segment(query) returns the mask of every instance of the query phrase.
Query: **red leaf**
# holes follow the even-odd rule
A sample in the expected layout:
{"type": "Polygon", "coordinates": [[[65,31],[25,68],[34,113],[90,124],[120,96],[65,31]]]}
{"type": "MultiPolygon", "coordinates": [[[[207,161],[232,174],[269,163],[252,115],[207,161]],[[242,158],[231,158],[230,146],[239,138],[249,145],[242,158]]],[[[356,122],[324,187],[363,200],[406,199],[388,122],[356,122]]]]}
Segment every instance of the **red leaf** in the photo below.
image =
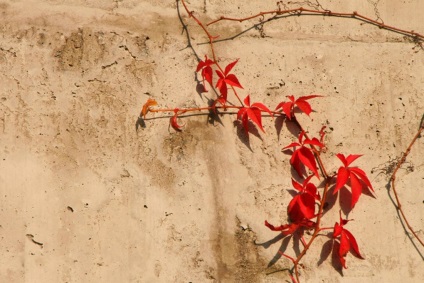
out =
{"type": "Polygon", "coordinates": [[[315,199],[319,201],[321,200],[319,193],[318,191],[317,193],[317,189],[315,185],[311,183],[310,183],[306,185],[305,190],[308,193],[313,196],[314,196],[315,199]]]}
{"type": "Polygon", "coordinates": [[[294,102],[302,112],[303,112],[309,116],[309,115],[312,111],[312,109],[310,105],[306,100],[318,97],[323,97],[320,95],[310,95],[308,96],[304,96],[300,97],[294,102]]]}
{"type": "Polygon", "coordinates": [[[303,146],[303,138],[305,134],[304,130],[303,132],[302,130],[299,134],[298,139],[300,144],[301,143],[303,146]]]}
{"type": "Polygon", "coordinates": [[[292,155],[291,160],[290,158],[290,163],[294,168],[298,174],[299,176],[303,176],[303,170],[302,164],[299,159],[299,150],[295,150],[292,155]]]}
{"type": "Polygon", "coordinates": [[[294,186],[300,189],[300,194],[294,196],[288,206],[288,214],[291,221],[295,223],[299,223],[305,219],[312,219],[315,215],[315,195],[313,195],[304,190],[302,185],[300,188],[298,187],[301,185],[292,180],[294,186]]]}
{"type": "Polygon", "coordinates": [[[244,102],[249,108],[250,106],[250,95],[247,95],[244,100],[244,102]]]}
{"type": "Polygon", "coordinates": [[[302,145],[296,142],[294,142],[292,143],[287,146],[283,148],[283,150],[291,147],[301,146],[302,145]]]}
{"type": "Polygon", "coordinates": [[[301,100],[298,99],[295,103],[298,107],[298,108],[309,116],[309,115],[312,111],[312,109],[309,103],[305,101],[301,100]]]}
{"type": "Polygon", "coordinates": [[[304,218],[309,219],[313,218],[315,215],[315,199],[313,195],[306,193],[304,193],[300,195],[298,203],[300,209],[304,217],[304,218]]]}
{"type": "Polygon", "coordinates": [[[276,111],[281,108],[284,113],[287,117],[289,119],[291,119],[291,110],[293,106],[293,103],[291,102],[280,102],[275,109],[275,111],[276,111]]]}
{"type": "Polygon", "coordinates": [[[350,172],[350,178],[352,195],[351,206],[351,208],[353,208],[359,199],[360,196],[362,192],[362,185],[361,183],[354,173],[350,172]]]}
{"type": "Polygon", "coordinates": [[[354,173],[363,181],[372,192],[374,192],[374,191],[370,182],[364,171],[359,168],[355,167],[351,168],[350,167],[350,171],[354,173]]]}
{"type": "Polygon", "coordinates": [[[320,179],[317,169],[315,158],[311,150],[306,147],[302,146],[302,147],[298,149],[299,153],[299,158],[302,163],[311,170],[318,179],[320,179]]]}
{"type": "Polygon", "coordinates": [[[237,60],[231,63],[226,66],[224,74],[227,76],[228,74],[232,69],[238,61],[238,58],[237,60]]]}
{"type": "Polygon", "coordinates": [[[246,134],[248,134],[248,117],[246,113],[248,109],[249,108],[244,107],[240,109],[237,114],[237,119],[242,121],[242,124],[245,130],[246,134]]]}
{"type": "MultiPolygon", "coordinates": [[[[340,214],[340,223],[342,224],[336,223],[335,224],[333,232],[333,238],[336,238],[340,236],[340,240],[339,238],[340,243],[338,246],[338,256],[343,267],[346,268],[346,262],[345,258],[347,254],[350,250],[351,248],[353,249],[355,253],[354,255],[359,258],[363,259],[362,255],[360,253],[358,245],[355,238],[354,237],[348,230],[344,229],[344,227],[343,226],[349,222],[349,220],[341,218],[341,211],[340,214]]],[[[335,242],[333,249],[337,249],[337,242],[335,242]]]]}
{"type": "Polygon", "coordinates": [[[251,107],[257,108],[263,111],[265,111],[270,114],[271,117],[273,117],[273,115],[271,111],[263,104],[259,102],[255,102],[251,107]]]}
{"type": "Polygon", "coordinates": [[[230,74],[225,77],[225,82],[232,86],[238,87],[243,89],[243,88],[239,82],[237,78],[234,74],[230,74]]]}
{"type": "Polygon", "coordinates": [[[348,166],[348,164],[344,155],[340,153],[336,154],[336,155],[341,161],[346,168],[348,166]]]}
{"type": "Polygon", "coordinates": [[[283,111],[289,120],[291,120],[291,117],[292,109],[294,105],[292,102],[287,102],[282,105],[282,107],[283,111]]]}
{"type": "Polygon", "coordinates": [[[312,140],[310,139],[306,139],[304,142],[304,144],[309,144],[321,147],[325,147],[324,146],[317,138],[313,138],[312,140]]]}
{"type": "Polygon", "coordinates": [[[200,60],[197,67],[196,72],[200,71],[202,68],[215,64],[215,62],[209,59],[208,58],[206,54],[205,56],[205,61],[200,60]]]}
{"type": "Polygon", "coordinates": [[[363,155],[354,155],[350,154],[350,155],[346,157],[346,158],[347,165],[345,166],[349,166],[353,161],[362,156],[363,155]]]}
{"type": "MultiPolygon", "coordinates": [[[[225,78],[224,74],[221,74],[223,73],[219,70],[216,70],[216,72],[220,79],[221,79],[225,78]]],[[[217,85],[218,88],[218,83],[222,82],[220,81],[222,80],[218,80],[217,85]]]]}
{"type": "Polygon", "coordinates": [[[202,76],[211,86],[212,84],[212,80],[213,72],[211,67],[209,66],[205,67],[202,71],[202,76]]]}
{"type": "Polygon", "coordinates": [[[196,72],[198,72],[201,70],[202,70],[201,74],[203,79],[204,80],[208,81],[211,86],[212,84],[212,78],[213,72],[211,66],[211,65],[215,64],[215,62],[207,58],[209,57],[205,56],[205,61],[199,61],[198,66],[197,64],[196,72]]]}
{"type": "Polygon", "coordinates": [[[341,233],[340,242],[339,252],[338,253],[340,261],[343,267],[347,269],[346,264],[345,258],[350,249],[350,243],[348,238],[346,234],[343,232],[345,232],[344,229],[341,233]]]}
{"type": "Polygon", "coordinates": [[[296,180],[292,179],[292,184],[294,188],[300,192],[303,192],[303,186],[295,181],[296,180]]]}
{"type": "Polygon", "coordinates": [[[261,120],[261,112],[259,109],[253,108],[248,108],[246,112],[251,121],[255,123],[263,132],[265,132],[262,125],[261,120]]]}
{"type": "Polygon", "coordinates": [[[224,82],[222,83],[221,83],[219,87],[218,86],[221,95],[224,100],[227,101],[227,86],[225,82],[224,82]]]}
{"type": "Polygon", "coordinates": [[[297,99],[297,101],[301,100],[302,101],[318,97],[324,97],[321,95],[310,95],[308,96],[302,96],[297,99]]]}
{"type": "Polygon", "coordinates": [[[343,229],[343,228],[340,224],[336,222],[334,227],[333,234],[333,238],[334,238],[338,237],[341,233],[343,229]]]}
{"type": "Polygon", "coordinates": [[[242,120],[243,126],[245,129],[246,133],[248,133],[248,119],[249,119],[255,124],[264,132],[265,132],[262,125],[262,110],[264,111],[268,111],[271,113],[267,107],[261,103],[256,102],[252,105],[250,105],[250,95],[247,95],[244,100],[245,107],[243,107],[238,111],[237,118],[238,120],[242,120]]]}
{"type": "Polygon", "coordinates": [[[341,188],[346,184],[349,177],[349,170],[344,167],[340,167],[337,174],[336,186],[333,193],[336,194],[340,189],[341,188]]]}
{"type": "Polygon", "coordinates": [[[348,237],[350,244],[350,245],[355,252],[357,257],[364,259],[362,255],[360,253],[358,245],[356,240],[352,234],[348,230],[344,229],[344,231],[348,237]]]}

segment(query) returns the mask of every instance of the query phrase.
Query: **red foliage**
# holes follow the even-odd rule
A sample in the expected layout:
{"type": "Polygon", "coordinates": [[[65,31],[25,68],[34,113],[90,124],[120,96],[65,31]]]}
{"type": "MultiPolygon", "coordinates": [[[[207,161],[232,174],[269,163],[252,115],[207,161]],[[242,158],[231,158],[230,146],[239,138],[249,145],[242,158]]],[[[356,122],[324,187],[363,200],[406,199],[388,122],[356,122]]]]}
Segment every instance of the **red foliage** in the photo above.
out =
{"type": "Polygon", "coordinates": [[[321,147],[325,146],[316,138],[303,140],[305,133],[303,130],[298,137],[299,142],[294,142],[283,148],[283,150],[292,147],[300,147],[294,151],[290,160],[291,165],[294,167],[299,176],[303,177],[304,173],[303,166],[308,167],[314,174],[318,179],[320,178],[318,172],[316,163],[314,155],[311,149],[305,145],[311,145],[321,147]]]}
{"type": "Polygon", "coordinates": [[[349,220],[345,220],[341,218],[341,212],[340,215],[340,224],[336,221],[333,232],[333,238],[339,240],[339,245],[333,245],[333,249],[338,248],[336,252],[343,267],[346,268],[346,262],[345,258],[347,254],[351,249],[354,251],[354,255],[359,258],[363,259],[362,255],[360,254],[358,245],[356,240],[352,234],[347,230],[343,227],[349,222],[349,220]]]}
{"type": "Polygon", "coordinates": [[[280,109],[280,107],[290,121],[293,115],[294,107],[296,106],[303,112],[309,116],[309,115],[312,111],[312,109],[310,105],[306,100],[318,97],[323,97],[320,95],[315,95],[305,96],[299,97],[296,101],[293,95],[289,96],[286,97],[288,97],[290,101],[288,102],[283,101],[278,104],[275,110],[276,110],[280,109]]]}
{"type": "Polygon", "coordinates": [[[206,80],[211,86],[212,84],[213,74],[212,67],[210,67],[216,63],[210,59],[209,60],[206,54],[205,56],[205,61],[199,61],[196,71],[197,72],[202,71],[201,74],[203,79],[204,91],[207,91],[206,88],[204,81],[206,80]]]}
{"type": "Polygon", "coordinates": [[[239,60],[236,60],[225,67],[224,73],[223,74],[220,70],[216,70],[216,72],[219,77],[216,86],[219,89],[221,96],[226,103],[227,100],[227,84],[232,86],[234,87],[243,88],[234,74],[230,74],[230,72],[238,61],[239,60]]]}
{"type": "Polygon", "coordinates": [[[273,115],[267,107],[263,104],[258,102],[254,103],[251,106],[250,101],[250,96],[248,95],[244,100],[245,106],[240,108],[237,114],[237,119],[242,121],[242,124],[245,130],[246,134],[248,134],[248,121],[249,119],[254,123],[264,132],[265,132],[262,125],[262,111],[264,111],[268,112],[271,116],[273,115]]]}
{"type": "Polygon", "coordinates": [[[315,217],[315,201],[320,201],[320,196],[315,185],[309,182],[314,175],[307,177],[302,184],[298,183],[292,179],[292,184],[295,189],[300,192],[291,200],[288,206],[288,214],[291,221],[295,223],[299,222],[305,219],[311,219],[315,217]]]}
{"type": "Polygon", "coordinates": [[[352,194],[351,207],[352,209],[359,199],[362,192],[364,186],[369,188],[373,193],[374,191],[370,182],[364,171],[357,167],[348,167],[353,161],[362,156],[360,155],[349,155],[346,157],[340,153],[336,155],[342,162],[344,166],[342,166],[338,169],[336,185],[334,191],[335,195],[341,188],[347,184],[348,180],[350,180],[350,185],[352,194]]]}

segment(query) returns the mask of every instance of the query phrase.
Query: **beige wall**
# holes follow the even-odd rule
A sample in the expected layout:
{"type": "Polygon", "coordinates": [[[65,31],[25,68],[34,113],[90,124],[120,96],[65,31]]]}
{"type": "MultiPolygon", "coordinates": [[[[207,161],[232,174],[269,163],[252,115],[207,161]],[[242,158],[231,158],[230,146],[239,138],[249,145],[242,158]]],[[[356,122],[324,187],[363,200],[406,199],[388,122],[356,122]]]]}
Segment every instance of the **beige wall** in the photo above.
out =
{"type": "MultiPolygon", "coordinates": [[[[286,207],[291,197],[287,190],[291,188],[289,158],[280,149],[295,139],[285,126],[278,136],[272,119],[264,118],[265,134],[250,137],[250,150],[233,123],[235,116],[222,116],[222,124],[208,125],[206,116],[186,118],[186,130],[178,134],[168,127],[169,118],[146,121],[147,128],[136,131],[136,123],[141,107],[148,97],[153,97],[163,107],[203,106],[212,94],[197,95],[194,74],[197,62],[182,30],[175,1],[81,1],[35,1],[0,1],[0,282],[280,282],[288,279],[286,272],[266,274],[291,265],[283,258],[267,268],[280,247],[280,241],[266,248],[254,245],[253,240],[264,243],[278,235],[262,225],[265,219],[277,225],[286,223],[286,207]]],[[[314,16],[302,16],[275,20],[264,26],[264,38],[254,28],[234,39],[215,44],[217,55],[224,63],[240,59],[234,70],[245,89],[239,93],[274,108],[287,95],[299,96],[317,93],[326,97],[310,101],[316,112],[299,118],[311,134],[317,133],[323,124],[334,129],[327,134],[328,151],[323,158],[331,171],[340,165],[333,155],[337,153],[365,154],[355,163],[366,171],[376,190],[376,200],[364,194],[349,218],[355,219],[347,228],[356,236],[365,261],[349,255],[343,277],[334,269],[329,259],[317,267],[324,238],[317,240],[304,260],[303,282],[421,282],[424,275],[422,246],[417,250],[406,235],[385,187],[390,167],[405,149],[416,132],[424,110],[424,53],[405,37],[355,20],[314,16]]],[[[389,25],[424,33],[422,14],[424,3],[419,0],[402,1],[380,0],[376,6],[370,1],[322,1],[322,6],[335,12],[357,12],[375,19],[379,16],[389,25]]],[[[423,238],[424,184],[423,142],[419,140],[413,149],[406,165],[398,174],[398,190],[411,224],[423,238]]],[[[277,8],[274,1],[255,1],[262,4],[249,4],[245,1],[206,1],[188,3],[202,20],[215,19],[221,15],[244,16],[277,8]]],[[[256,19],[245,23],[227,22],[211,27],[211,32],[224,38],[237,34],[257,23],[256,19]]],[[[201,58],[208,51],[202,31],[181,11],[189,30],[194,49],[201,58]]],[[[331,227],[338,219],[338,207],[323,220],[331,227]]]]}

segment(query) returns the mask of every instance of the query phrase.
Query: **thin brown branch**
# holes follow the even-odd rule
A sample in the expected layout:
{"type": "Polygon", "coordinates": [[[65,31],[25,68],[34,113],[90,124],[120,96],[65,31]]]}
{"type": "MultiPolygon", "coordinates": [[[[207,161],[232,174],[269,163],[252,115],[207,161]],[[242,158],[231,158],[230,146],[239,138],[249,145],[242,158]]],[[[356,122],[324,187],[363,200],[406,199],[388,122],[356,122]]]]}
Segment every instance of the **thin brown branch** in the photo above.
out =
{"type": "Polygon", "coordinates": [[[306,15],[320,15],[332,17],[354,18],[362,21],[379,27],[379,28],[395,32],[409,36],[417,40],[424,41],[424,35],[421,34],[414,31],[410,31],[391,26],[365,16],[355,11],[351,13],[335,12],[328,10],[323,11],[319,10],[306,9],[302,7],[293,9],[281,10],[279,9],[265,12],[261,12],[257,14],[248,17],[242,18],[235,18],[222,16],[215,20],[208,23],[207,26],[214,24],[221,21],[233,21],[242,22],[267,15],[274,15],[278,16],[285,15],[299,15],[297,16],[306,15]]]}
{"type": "MultiPolygon", "coordinates": [[[[412,148],[412,147],[416,141],[421,135],[424,130],[424,127],[423,120],[421,120],[420,127],[418,131],[415,135],[405,152],[394,170],[392,175],[390,179],[391,181],[391,185],[393,192],[395,196],[397,209],[399,210],[406,225],[410,231],[413,235],[424,248],[424,244],[423,240],[419,237],[410,224],[402,208],[402,206],[395,186],[396,174],[397,172],[405,161],[410,152],[412,148]]],[[[424,115],[423,118],[424,120],[424,115]]]]}

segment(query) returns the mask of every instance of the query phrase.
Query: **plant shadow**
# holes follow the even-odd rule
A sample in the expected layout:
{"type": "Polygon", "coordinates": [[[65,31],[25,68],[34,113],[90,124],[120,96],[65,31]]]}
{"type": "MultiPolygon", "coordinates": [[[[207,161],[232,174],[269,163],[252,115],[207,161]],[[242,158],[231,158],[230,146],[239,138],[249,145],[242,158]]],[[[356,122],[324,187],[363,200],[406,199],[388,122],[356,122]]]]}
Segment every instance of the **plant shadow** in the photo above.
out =
{"type": "Polygon", "coordinates": [[[397,205],[395,200],[390,193],[391,189],[391,186],[390,181],[385,185],[387,192],[389,198],[396,210],[397,215],[404,231],[408,238],[420,257],[424,262],[424,256],[422,252],[420,250],[419,246],[415,243],[414,238],[409,231],[400,212],[400,210],[397,205]]]}
{"type": "Polygon", "coordinates": [[[237,135],[240,141],[252,152],[253,152],[252,147],[251,149],[249,134],[251,134],[256,137],[263,141],[263,140],[259,133],[257,129],[251,121],[248,122],[248,132],[246,132],[242,125],[241,121],[237,120],[236,119],[233,123],[234,127],[238,128],[237,129],[237,135]]]}
{"type": "Polygon", "coordinates": [[[136,125],[135,123],[136,129],[136,133],[140,127],[142,128],[146,128],[146,125],[144,119],[142,117],[138,117],[137,121],[136,119],[136,125]]]}

